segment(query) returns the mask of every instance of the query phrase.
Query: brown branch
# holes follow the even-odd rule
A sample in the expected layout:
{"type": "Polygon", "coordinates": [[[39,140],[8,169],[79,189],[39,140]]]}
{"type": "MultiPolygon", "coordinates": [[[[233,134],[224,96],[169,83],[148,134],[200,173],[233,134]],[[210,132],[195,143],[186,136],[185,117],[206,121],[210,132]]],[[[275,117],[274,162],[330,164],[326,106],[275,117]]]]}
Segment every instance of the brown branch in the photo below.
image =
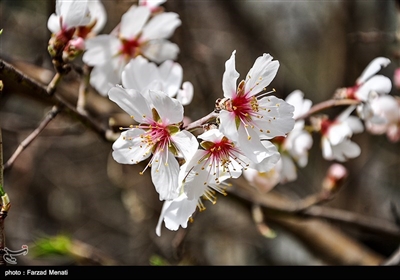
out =
{"type": "Polygon", "coordinates": [[[199,128],[202,128],[203,124],[204,124],[212,120],[217,118],[219,114],[214,111],[207,115],[191,123],[182,129],[184,129],[190,131],[192,131],[199,128]]]}
{"type": "MultiPolygon", "coordinates": [[[[76,107],[68,102],[60,95],[56,93],[52,94],[54,87],[50,85],[51,86],[46,86],[38,82],[34,79],[25,74],[10,64],[0,59],[0,76],[4,76],[12,80],[25,87],[42,99],[52,103],[52,104],[63,108],[64,111],[98,134],[103,138],[108,141],[113,132],[108,128],[108,124],[104,123],[99,123],[99,121],[88,115],[84,115],[79,112],[76,107]]],[[[59,79],[53,79],[53,81],[57,81],[59,79]]]]}
{"type": "Polygon", "coordinates": [[[318,206],[313,206],[300,213],[308,217],[315,217],[327,219],[334,221],[340,222],[346,224],[356,226],[360,228],[368,230],[368,231],[380,234],[384,234],[389,237],[400,239],[400,228],[396,225],[388,221],[368,216],[363,215],[345,210],[332,208],[328,207],[318,206]]]}
{"type": "Polygon", "coordinates": [[[297,117],[296,120],[306,119],[308,117],[316,113],[327,109],[333,107],[340,106],[353,105],[357,105],[361,102],[360,101],[348,99],[330,99],[317,104],[311,107],[309,111],[306,113],[297,117]]]}
{"type": "Polygon", "coordinates": [[[399,240],[400,238],[400,228],[391,222],[355,213],[349,211],[319,206],[315,205],[329,200],[333,198],[329,196],[326,196],[322,193],[314,194],[302,199],[294,201],[285,197],[274,191],[262,194],[256,188],[249,186],[247,182],[242,178],[237,178],[233,184],[232,188],[229,189],[229,192],[240,198],[244,199],[253,204],[258,204],[271,213],[289,216],[297,216],[309,218],[314,217],[322,218],[333,221],[339,222],[383,235],[399,240]]]}
{"type": "Polygon", "coordinates": [[[3,169],[5,170],[11,167],[14,162],[24,149],[28,147],[32,142],[45,128],[57,115],[57,114],[63,109],[57,106],[54,106],[47,114],[43,121],[40,124],[27,138],[22,141],[16,150],[6,163],[4,164],[3,169]]]}
{"type": "MultiPolygon", "coordinates": [[[[307,244],[311,251],[315,251],[326,261],[331,264],[352,265],[377,265],[383,262],[383,257],[377,254],[350,236],[342,232],[321,218],[329,220],[333,217],[325,217],[318,215],[311,215],[308,211],[315,208],[315,204],[325,202],[333,197],[329,195],[323,195],[323,191],[318,194],[314,194],[302,199],[296,201],[283,196],[277,192],[273,191],[266,193],[262,193],[255,188],[250,186],[244,178],[237,178],[229,189],[229,193],[242,200],[250,207],[254,205],[259,205],[266,220],[280,225],[293,233],[307,244]]],[[[354,220],[350,225],[363,226],[371,230],[371,228],[364,224],[359,224],[358,220],[354,220]]],[[[378,228],[380,233],[391,234],[386,231],[386,227],[378,228]]],[[[341,220],[339,215],[335,220],[341,220]]],[[[396,238],[400,238],[399,233],[396,238]]],[[[328,208],[323,208],[328,211],[328,208]]],[[[373,224],[376,221],[372,220],[373,224]]]]}

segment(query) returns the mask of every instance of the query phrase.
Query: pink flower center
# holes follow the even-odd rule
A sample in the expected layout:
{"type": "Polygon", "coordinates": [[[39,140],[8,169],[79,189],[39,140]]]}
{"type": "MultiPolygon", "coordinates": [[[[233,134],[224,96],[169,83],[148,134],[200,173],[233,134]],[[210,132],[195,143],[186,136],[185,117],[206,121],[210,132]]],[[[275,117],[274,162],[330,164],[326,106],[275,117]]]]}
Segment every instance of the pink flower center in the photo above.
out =
{"type": "Polygon", "coordinates": [[[328,132],[328,131],[332,124],[336,123],[335,122],[328,119],[325,119],[321,120],[321,126],[320,130],[323,136],[324,135],[328,132]]]}
{"type": "Polygon", "coordinates": [[[215,177],[215,181],[218,185],[220,174],[220,166],[223,172],[230,172],[230,170],[236,170],[231,160],[237,161],[236,162],[246,168],[248,164],[244,163],[237,155],[240,153],[233,143],[225,137],[220,140],[215,142],[205,141],[201,143],[201,146],[208,152],[199,160],[198,164],[201,164],[201,170],[209,169],[209,174],[215,177]]]}
{"type": "Polygon", "coordinates": [[[170,146],[171,135],[167,125],[153,121],[151,124],[145,124],[137,126],[139,128],[144,129],[147,131],[145,133],[141,135],[142,141],[142,142],[148,146],[153,147],[153,153],[156,151],[162,151],[170,146]]]}
{"type": "Polygon", "coordinates": [[[126,57],[127,59],[136,57],[140,52],[140,44],[137,39],[127,40],[123,39],[122,42],[122,46],[120,50],[120,53],[126,57]]]}

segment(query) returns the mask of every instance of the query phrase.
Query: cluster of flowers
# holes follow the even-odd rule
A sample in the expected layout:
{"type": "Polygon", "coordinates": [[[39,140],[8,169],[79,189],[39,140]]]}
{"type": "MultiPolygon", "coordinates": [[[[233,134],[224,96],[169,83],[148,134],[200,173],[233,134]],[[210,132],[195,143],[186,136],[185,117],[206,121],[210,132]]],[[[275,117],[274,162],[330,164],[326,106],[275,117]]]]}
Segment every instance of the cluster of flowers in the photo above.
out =
{"type": "Polygon", "coordinates": [[[157,235],[161,234],[162,221],[169,230],[177,230],[180,226],[185,228],[196,208],[204,209],[203,198],[215,202],[216,193],[226,194],[227,179],[237,178],[243,174],[250,182],[260,176],[268,179],[265,185],[270,188],[277,184],[295,180],[297,167],[306,167],[308,159],[308,152],[313,143],[311,132],[321,133],[323,157],[328,160],[344,161],[358,156],[361,151],[358,145],[350,140],[351,136],[364,130],[363,120],[367,129],[372,133],[381,134],[385,132],[392,141],[399,141],[400,106],[398,99],[387,94],[391,91],[391,80],[376,73],[390,62],[387,58],[376,58],[366,69],[357,81],[355,86],[338,90],[335,99],[353,99],[360,102],[350,107],[332,121],[326,116],[312,117],[311,127],[306,127],[305,115],[309,112],[312,104],[300,90],[293,91],[284,101],[273,95],[274,90],[266,90],[277,74],[279,63],[266,53],[258,57],[244,79],[238,83],[239,74],[235,66],[235,50],[226,62],[222,80],[223,97],[217,100],[212,112],[213,118],[208,118],[193,125],[184,124],[184,106],[192,101],[194,90],[190,82],[182,82],[183,69],[176,61],[180,48],[169,40],[177,27],[182,24],[177,13],[167,12],[160,6],[165,0],[141,1],[131,6],[111,33],[98,35],[104,26],[107,17],[102,3],[98,0],[63,1],[56,0],[56,13],[49,18],[48,26],[53,34],[49,42],[49,52],[56,62],[67,63],[81,54],[83,62],[91,67],[90,83],[100,94],[109,98],[127,112],[136,123],[127,128],[121,128],[122,132],[112,147],[114,160],[122,164],[136,164],[146,160],[147,164],[143,171],[151,168],[151,178],[159,197],[164,203],[156,230],[157,235]],[[203,131],[196,137],[192,132],[199,127],[203,131]],[[356,109],[358,117],[350,114],[356,109]]]}

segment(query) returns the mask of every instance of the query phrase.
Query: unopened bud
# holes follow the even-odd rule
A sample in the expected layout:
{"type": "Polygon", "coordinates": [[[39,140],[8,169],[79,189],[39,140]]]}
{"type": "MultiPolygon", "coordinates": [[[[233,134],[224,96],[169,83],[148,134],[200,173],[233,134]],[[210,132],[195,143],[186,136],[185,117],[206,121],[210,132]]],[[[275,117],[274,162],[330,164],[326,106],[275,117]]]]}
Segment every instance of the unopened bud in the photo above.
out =
{"type": "Polygon", "coordinates": [[[393,82],[394,84],[397,89],[400,89],[400,68],[396,68],[398,69],[395,69],[393,78],[393,82]]]}
{"type": "Polygon", "coordinates": [[[67,46],[64,48],[63,53],[63,61],[66,62],[70,61],[74,59],[81,53],[85,50],[85,42],[83,38],[79,37],[78,38],[72,39],[68,42],[67,46]]]}
{"type": "Polygon", "coordinates": [[[347,178],[348,172],[346,168],[342,165],[337,163],[333,163],[329,168],[327,172],[326,176],[323,181],[323,190],[332,194],[333,193],[337,192],[343,184],[344,180],[347,178]]]}

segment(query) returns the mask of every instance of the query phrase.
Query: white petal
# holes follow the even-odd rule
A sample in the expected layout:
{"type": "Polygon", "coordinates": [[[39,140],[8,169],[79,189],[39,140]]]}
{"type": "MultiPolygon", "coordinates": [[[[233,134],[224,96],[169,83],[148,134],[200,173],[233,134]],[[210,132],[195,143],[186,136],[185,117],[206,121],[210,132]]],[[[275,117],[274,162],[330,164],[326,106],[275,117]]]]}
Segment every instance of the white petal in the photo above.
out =
{"type": "Polygon", "coordinates": [[[334,158],[331,144],[330,143],[326,137],[322,137],[321,140],[322,150],[322,154],[324,158],[324,159],[329,160],[335,159],[334,158]]]}
{"type": "Polygon", "coordinates": [[[387,58],[383,57],[378,57],[374,59],[373,59],[367,66],[363,72],[357,80],[356,84],[362,84],[372,76],[382,69],[382,68],[387,66],[390,62],[391,61],[387,58]]]}
{"type": "Polygon", "coordinates": [[[170,37],[173,33],[177,27],[181,25],[181,20],[179,19],[179,15],[173,12],[163,12],[165,13],[158,14],[152,18],[150,20],[143,29],[143,34],[142,32],[141,40],[146,41],[157,39],[166,39],[170,37]]]}
{"type": "Polygon", "coordinates": [[[119,39],[115,37],[110,35],[103,34],[86,40],[85,44],[86,50],[83,55],[82,60],[87,64],[91,66],[100,65],[107,63],[112,60],[112,59],[117,53],[121,45],[121,43],[119,39]]]}
{"type": "Polygon", "coordinates": [[[359,146],[355,143],[348,139],[335,146],[332,146],[334,157],[337,160],[343,162],[350,158],[354,158],[359,156],[361,154],[361,150],[359,146]]]}
{"type": "Polygon", "coordinates": [[[236,94],[237,80],[240,75],[239,74],[236,70],[235,67],[235,56],[236,50],[234,50],[231,55],[230,59],[227,60],[225,64],[225,71],[223,75],[222,85],[223,91],[225,97],[231,98],[236,94]]]}
{"type": "Polygon", "coordinates": [[[251,164],[250,166],[260,172],[268,172],[273,168],[274,168],[280,159],[281,158],[280,154],[277,149],[276,146],[269,141],[264,139],[261,143],[267,151],[268,156],[263,159],[260,163],[256,164],[251,164]]]}
{"type": "Polygon", "coordinates": [[[159,72],[156,65],[154,63],[150,62],[145,58],[139,55],[135,58],[131,59],[128,64],[124,68],[122,75],[122,83],[125,88],[134,89],[140,92],[152,82],[155,80],[160,80],[159,72]]]}
{"type": "Polygon", "coordinates": [[[148,96],[151,100],[152,104],[157,111],[162,120],[164,124],[175,124],[181,122],[183,119],[183,107],[181,103],[177,100],[170,97],[163,92],[155,91],[150,90],[148,96]]]}
{"type": "Polygon", "coordinates": [[[100,0],[90,0],[88,3],[88,7],[91,14],[91,19],[92,23],[96,19],[96,23],[92,31],[94,34],[98,34],[104,27],[107,21],[107,14],[104,6],[100,0]]]}
{"type": "Polygon", "coordinates": [[[138,122],[145,121],[147,117],[152,117],[152,113],[151,109],[143,95],[136,91],[131,89],[127,90],[117,86],[110,89],[108,93],[109,99],[113,101],[138,122]]]}
{"type": "Polygon", "coordinates": [[[156,63],[161,63],[166,60],[176,60],[180,50],[177,44],[171,42],[167,40],[161,39],[157,39],[159,40],[152,40],[147,42],[142,48],[143,55],[147,57],[150,60],[155,62],[156,63]]]}
{"type": "Polygon", "coordinates": [[[88,7],[88,1],[61,1],[60,12],[61,12],[60,16],[62,16],[63,22],[63,27],[69,29],[73,27],[84,26],[88,25],[91,19],[88,7]]]}
{"type": "Polygon", "coordinates": [[[392,86],[391,80],[387,77],[381,75],[378,75],[374,76],[363,84],[361,86],[356,92],[355,94],[358,100],[367,101],[372,91],[373,92],[382,95],[390,93],[392,86]]]}
{"type": "Polygon", "coordinates": [[[128,11],[122,15],[121,19],[120,32],[120,37],[129,40],[135,39],[136,37],[142,30],[149,18],[151,13],[150,9],[144,6],[137,7],[136,5],[132,5],[128,11]]]}
{"type": "Polygon", "coordinates": [[[193,98],[194,92],[193,84],[190,82],[187,81],[182,84],[182,89],[178,90],[178,95],[177,93],[176,99],[180,101],[183,106],[190,104],[193,98]]]}
{"type": "Polygon", "coordinates": [[[299,90],[294,90],[296,91],[291,92],[285,99],[286,102],[291,105],[295,108],[293,117],[296,119],[299,116],[305,113],[310,109],[312,105],[312,101],[308,99],[304,99],[304,94],[303,92],[299,90]]]}
{"type": "Polygon", "coordinates": [[[280,65],[278,61],[272,61],[272,56],[268,54],[264,53],[263,56],[258,57],[255,62],[253,66],[249,71],[246,77],[246,81],[245,90],[246,93],[250,91],[252,95],[256,94],[264,90],[272,81],[275,77],[277,73],[279,66],[280,65]]]}
{"type": "Polygon", "coordinates": [[[163,83],[164,87],[164,91],[171,97],[174,97],[177,93],[182,82],[183,70],[180,64],[175,62],[171,60],[167,60],[160,65],[158,69],[160,78],[163,83]]]}
{"type": "Polygon", "coordinates": [[[49,18],[47,24],[48,29],[54,34],[58,33],[61,29],[60,22],[60,17],[53,13],[49,18]]]}
{"type": "Polygon", "coordinates": [[[107,64],[98,65],[93,68],[90,75],[90,83],[101,95],[106,96],[109,90],[114,86],[120,83],[120,78],[123,67],[124,66],[118,58],[115,58],[107,64]]]}
{"type": "Polygon", "coordinates": [[[235,116],[233,112],[222,110],[219,115],[220,121],[220,126],[219,128],[221,132],[225,135],[231,140],[235,142],[238,140],[238,130],[236,126],[235,120],[235,116]]]}
{"type": "Polygon", "coordinates": [[[163,206],[156,228],[156,234],[161,237],[161,229],[162,221],[164,221],[166,227],[170,230],[175,231],[179,229],[179,226],[186,228],[189,219],[192,215],[196,209],[197,205],[197,199],[189,200],[184,192],[180,196],[173,200],[164,202],[163,206]]]}
{"type": "Polygon", "coordinates": [[[199,145],[197,140],[195,136],[189,132],[187,131],[181,131],[171,136],[173,142],[182,154],[186,161],[190,160],[193,156],[197,150],[199,145]]]}
{"type": "Polygon", "coordinates": [[[151,147],[150,147],[142,142],[143,141],[140,136],[146,132],[144,130],[135,128],[122,132],[119,138],[114,142],[112,147],[113,151],[112,155],[115,161],[122,164],[135,164],[148,158],[151,154],[151,147]]]}
{"type": "Polygon", "coordinates": [[[282,161],[281,178],[280,182],[283,183],[294,181],[297,179],[297,170],[296,166],[291,158],[287,156],[282,156],[282,161]]]}
{"type": "Polygon", "coordinates": [[[340,124],[335,124],[330,126],[328,131],[327,132],[327,136],[331,145],[337,145],[342,142],[347,138],[352,136],[352,132],[350,128],[346,124],[342,123],[338,123],[340,124]]]}
{"type": "Polygon", "coordinates": [[[363,124],[359,118],[354,116],[349,116],[349,117],[346,121],[346,123],[350,128],[352,132],[352,134],[364,132],[364,128],[363,124]]]}
{"type": "Polygon", "coordinates": [[[263,146],[261,142],[258,134],[252,129],[248,126],[247,132],[244,126],[240,126],[238,132],[237,131],[238,137],[238,146],[245,156],[255,163],[259,163],[263,161],[267,157],[271,156],[271,151],[269,151],[263,146]]]}
{"type": "Polygon", "coordinates": [[[179,169],[179,165],[176,159],[172,153],[167,150],[154,153],[152,161],[151,172],[152,181],[154,185],[156,190],[159,194],[159,200],[171,200],[179,196],[179,189],[180,185],[178,181],[179,169]]]}
{"type": "Polygon", "coordinates": [[[252,122],[256,125],[257,129],[261,129],[264,131],[258,133],[270,139],[277,136],[283,136],[290,132],[293,128],[295,123],[293,116],[294,107],[283,100],[275,97],[276,96],[268,96],[259,100],[259,107],[263,109],[258,112],[263,118],[253,118],[252,122]]]}

